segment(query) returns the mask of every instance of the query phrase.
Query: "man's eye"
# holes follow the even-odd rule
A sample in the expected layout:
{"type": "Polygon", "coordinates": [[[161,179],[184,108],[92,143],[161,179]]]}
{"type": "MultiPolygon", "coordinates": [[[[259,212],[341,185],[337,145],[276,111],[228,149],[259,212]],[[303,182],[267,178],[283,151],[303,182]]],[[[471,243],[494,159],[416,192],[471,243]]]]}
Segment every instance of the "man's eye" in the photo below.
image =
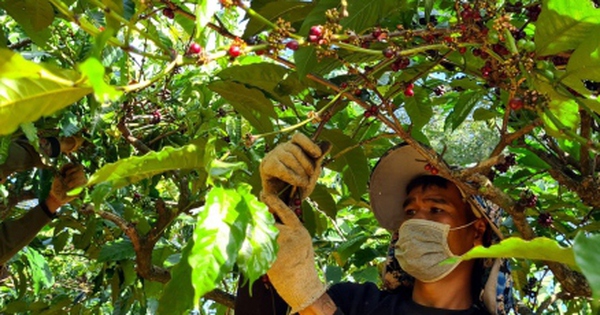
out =
{"type": "Polygon", "coordinates": [[[416,212],[415,210],[409,209],[407,210],[405,210],[405,215],[408,216],[413,216],[416,212]]]}
{"type": "Polygon", "coordinates": [[[431,213],[440,213],[444,212],[444,210],[440,208],[434,207],[433,206],[430,210],[431,213]]]}

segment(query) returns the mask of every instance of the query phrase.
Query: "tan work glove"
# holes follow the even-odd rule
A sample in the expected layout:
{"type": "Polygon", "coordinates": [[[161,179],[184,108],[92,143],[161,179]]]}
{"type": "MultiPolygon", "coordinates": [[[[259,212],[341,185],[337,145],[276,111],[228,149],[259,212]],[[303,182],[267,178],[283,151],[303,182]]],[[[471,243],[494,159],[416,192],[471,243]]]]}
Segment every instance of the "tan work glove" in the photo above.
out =
{"type": "Polygon", "coordinates": [[[292,313],[298,312],[308,307],[326,292],[327,288],[319,278],[315,267],[313,246],[311,237],[296,215],[276,194],[262,194],[263,200],[280,219],[283,224],[275,224],[279,230],[278,241],[279,249],[276,260],[267,273],[270,281],[280,295],[292,308],[292,313]]]}
{"type": "Polygon", "coordinates": [[[72,164],[71,163],[63,166],[59,172],[54,178],[50,192],[46,201],[48,208],[53,212],[59,207],[78,197],[76,196],[68,196],[67,193],[71,190],[78,187],[84,186],[87,182],[83,167],[82,165],[72,164]]]}
{"type": "Polygon", "coordinates": [[[307,137],[300,133],[295,133],[291,140],[277,146],[265,156],[260,166],[260,173],[262,181],[262,190],[261,194],[268,194],[279,195],[287,187],[291,185],[296,187],[299,191],[299,195],[300,199],[304,199],[312,193],[321,172],[321,164],[324,157],[328,152],[330,148],[330,143],[322,144],[322,148],[307,137]]]}

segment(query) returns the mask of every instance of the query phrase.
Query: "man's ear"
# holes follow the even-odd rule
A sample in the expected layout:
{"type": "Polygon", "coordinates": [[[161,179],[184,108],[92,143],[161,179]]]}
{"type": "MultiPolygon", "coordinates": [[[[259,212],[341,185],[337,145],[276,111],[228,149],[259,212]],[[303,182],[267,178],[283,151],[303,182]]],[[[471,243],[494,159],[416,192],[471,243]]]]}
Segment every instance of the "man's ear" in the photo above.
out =
{"type": "Polygon", "coordinates": [[[484,218],[481,218],[477,219],[473,226],[474,226],[475,231],[474,242],[473,246],[482,245],[483,243],[483,237],[485,233],[487,227],[486,222],[484,218]]]}

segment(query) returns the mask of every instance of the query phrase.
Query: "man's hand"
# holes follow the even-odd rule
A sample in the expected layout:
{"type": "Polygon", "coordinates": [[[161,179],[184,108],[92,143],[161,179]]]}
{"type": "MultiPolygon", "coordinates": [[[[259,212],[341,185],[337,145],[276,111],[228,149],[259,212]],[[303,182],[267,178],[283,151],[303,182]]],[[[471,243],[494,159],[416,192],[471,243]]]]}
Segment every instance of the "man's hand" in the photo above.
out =
{"type": "Polygon", "coordinates": [[[45,202],[48,208],[51,212],[55,212],[59,207],[75,199],[78,196],[68,196],[66,193],[75,188],[86,185],[87,181],[82,165],[70,164],[65,164],[54,178],[49,195],[45,202]]]}
{"type": "Polygon", "coordinates": [[[280,295],[292,308],[292,313],[301,311],[312,305],[326,293],[326,287],[318,277],[315,267],[313,246],[311,237],[296,215],[276,194],[263,194],[263,200],[269,207],[281,220],[283,224],[275,224],[279,231],[277,240],[279,247],[277,258],[267,273],[270,281],[280,295]]]}
{"type": "Polygon", "coordinates": [[[260,167],[260,171],[263,189],[261,194],[267,194],[278,195],[289,185],[297,187],[299,191],[301,200],[310,195],[314,188],[321,171],[321,164],[324,157],[328,152],[330,148],[330,144],[325,144],[321,147],[304,135],[299,133],[295,133],[290,141],[279,145],[265,156],[260,167]]]}

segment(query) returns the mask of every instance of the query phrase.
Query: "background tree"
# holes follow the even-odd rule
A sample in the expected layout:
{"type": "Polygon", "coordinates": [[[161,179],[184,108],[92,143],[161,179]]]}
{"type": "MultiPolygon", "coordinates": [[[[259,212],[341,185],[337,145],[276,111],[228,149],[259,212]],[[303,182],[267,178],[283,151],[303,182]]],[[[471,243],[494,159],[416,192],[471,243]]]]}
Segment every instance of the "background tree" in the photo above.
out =
{"type": "MultiPolygon", "coordinates": [[[[509,239],[490,249],[470,252],[467,256],[512,256],[513,275],[522,312],[549,313],[592,313],[600,294],[600,274],[595,266],[600,259],[600,205],[597,163],[600,105],[597,99],[600,77],[600,13],[594,0],[509,1],[391,0],[250,1],[86,0],[5,0],[0,2],[0,158],[3,163],[11,139],[24,135],[35,145],[39,137],[80,135],[87,140],[78,151],[57,158],[54,163],[81,162],[92,175],[80,201],[63,208],[62,215],[10,263],[10,275],[0,288],[1,312],[41,314],[138,313],[179,314],[193,309],[200,313],[225,314],[233,306],[236,279],[241,273],[258,285],[275,254],[273,219],[256,197],[260,188],[257,166],[265,152],[297,131],[334,144],[323,179],[309,199],[296,207],[316,242],[319,263],[328,281],[379,281],[377,266],[384,258],[390,235],[378,227],[368,208],[367,185],[370,167],[385,150],[402,141],[414,146],[428,158],[432,171],[455,179],[462,189],[483,195],[506,209],[507,219],[501,229],[509,239]],[[448,162],[466,167],[460,171],[448,169],[433,152],[441,153],[448,162]]],[[[3,220],[21,214],[28,206],[24,201],[47,194],[51,170],[17,173],[0,187],[3,200],[0,211],[3,220]]]]}

